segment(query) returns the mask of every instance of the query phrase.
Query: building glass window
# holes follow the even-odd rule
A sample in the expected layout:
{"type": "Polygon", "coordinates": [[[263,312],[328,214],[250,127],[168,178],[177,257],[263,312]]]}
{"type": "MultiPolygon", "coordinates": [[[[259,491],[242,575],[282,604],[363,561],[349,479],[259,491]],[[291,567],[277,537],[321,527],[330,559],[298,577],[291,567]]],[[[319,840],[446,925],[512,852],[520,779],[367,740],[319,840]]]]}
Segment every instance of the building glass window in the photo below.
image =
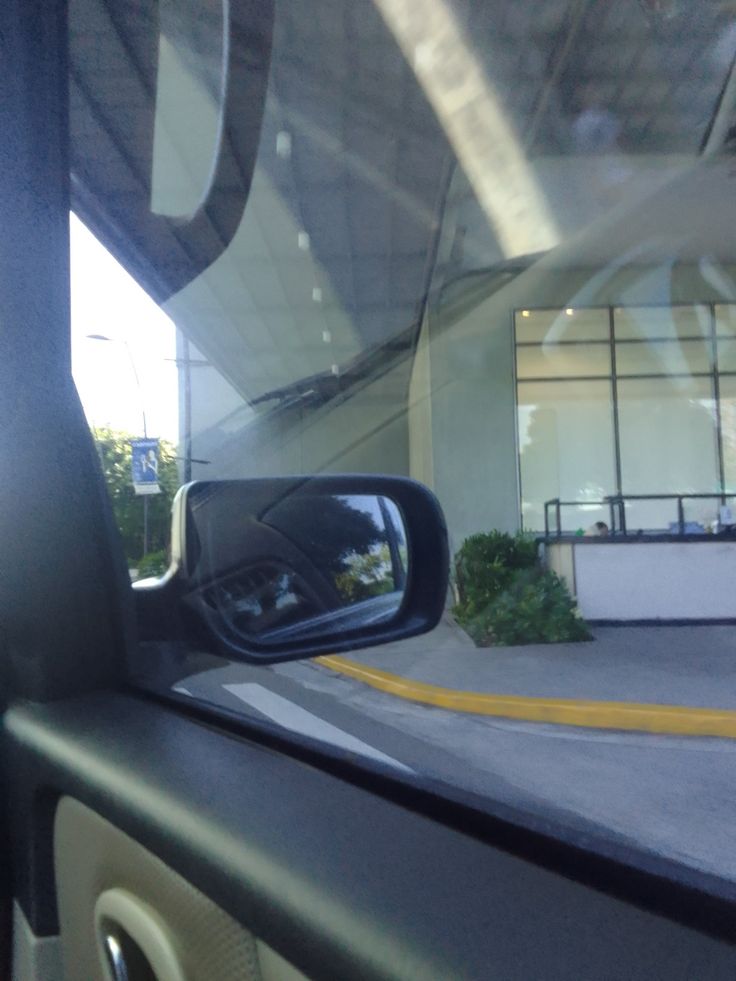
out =
{"type": "Polygon", "coordinates": [[[716,304],[714,307],[714,317],[716,333],[718,337],[725,337],[736,338],[736,305],[732,304],[716,304]]]}
{"type": "MultiPolygon", "coordinates": [[[[651,494],[710,493],[719,490],[717,442],[712,385],[710,377],[676,378],[649,378],[623,379],[618,382],[618,405],[622,490],[624,494],[651,494]]],[[[626,511],[628,530],[667,529],[677,518],[675,501],[628,501],[626,511]]]]}
{"type": "Polygon", "coordinates": [[[583,342],[563,344],[535,344],[517,348],[517,378],[522,379],[530,379],[611,376],[611,359],[609,344],[587,344],[583,342]]]}
{"type": "Polygon", "coordinates": [[[609,338],[609,315],[607,309],[578,309],[568,308],[560,310],[519,310],[516,319],[516,343],[544,342],[548,344],[562,340],[569,341],[600,341],[607,342],[609,338]]]}
{"type": "Polygon", "coordinates": [[[696,305],[656,307],[649,306],[635,307],[617,307],[612,311],[617,341],[630,340],[680,340],[709,338],[711,332],[709,307],[705,303],[696,305]]]}
{"type": "Polygon", "coordinates": [[[568,381],[520,382],[518,386],[520,469],[523,527],[533,529],[544,528],[544,502],[554,498],[581,503],[580,507],[566,507],[562,516],[567,530],[575,530],[599,520],[607,520],[607,509],[596,504],[615,486],[613,420],[611,383],[609,379],[568,381]]]}
{"type": "Polygon", "coordinates": [[[695,374],[710,373],[712,365],[712,345],[710,341],[688,340],[662,340],[647,342],[625,341],[616,341],[616,367],[618,376],[647,376],[651,375],[680,376],[689,376],[695,374]]]}
{"type": "Polygon", "coordinates": [[[718,366],[721,373],[728,372],[736,372],[736,338],[725,338],[719,337],[717,341],[718,366]]]}
{"type": "MultiPolygon", "coordinates": [[[[722,494],[736,487],[736,306],[699,303],[687,306],[540,310],[520,310],[515,313],[516,362],[522,527],[539,532],[545,527],[545,501],[567,501],[560,514],[563,532],[583,530],[599,520],[608,521],[609,505],[597,503],[615,495],[722,494]]],[[[678,519],[676,502],[669,500],[641,501],[626,501],[627,531],[668,531],[678,519]]],[[[717,500],[687,502],[687,519],[705,525],[717,500]]]]}
{"type": "Polygon", "coordinates": [[[724,480],[724,485],[727,492],[736,492],[736,375],[720,376],[719,383],[719,402],[721,426],[721,441],[723,458],[724,480]]]}

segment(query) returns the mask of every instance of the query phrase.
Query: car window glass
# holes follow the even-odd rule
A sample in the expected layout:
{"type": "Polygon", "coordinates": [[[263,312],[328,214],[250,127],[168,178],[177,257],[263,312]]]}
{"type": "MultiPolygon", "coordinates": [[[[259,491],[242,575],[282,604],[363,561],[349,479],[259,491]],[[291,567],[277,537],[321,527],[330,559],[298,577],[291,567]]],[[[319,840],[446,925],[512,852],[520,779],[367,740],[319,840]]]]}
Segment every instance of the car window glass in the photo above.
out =
{"type": "MultiPolygon", "coordinates": [[[[133,579],[164,574],[169,562],[168,517],[175,489],[188,481],[348,472],[408,475],[435,491],[447,519],[454,568],[444,618],[426,637],[269,669],[232,663],[192,641],[191,657],[176,662],[144,650],[132,670],[135,681],[342,746],[340,731],[362,755],[426,778],[623,839],[701,870],[732,878],[736,872],[729,840],[730,774],[736,716],[733,689],[736,544],[736,259],[733,147],[736,4],[679,0],[549,3],[446,0],[278,0],[275,10],[266,96],[250,193],[231,239],[221,239],[214,259],[165,297],[153,270],[116,248],[142,286],[134,286],[79,225],[73,224],[75,377],[99,450],[133,579]]],[[[220,5],[204,4],[196,21],[198,43],[157,35],[161,75],[146,92],[158,147],[147,208],[170,217],[191,214],[206,189],[218,127],[223,40],[220,5]]],[[[276,602],[308,603],[300,587],[273,568],[262,584],[265,605],[247,611],[228,584],[227,600],[240,615],[266,621],[276,602]]],[[[108,168],[122,200],[136,192],[126,175],[108,168]]],[[[365,568],[348,588],[383,590],[365,568]]],[[[139,89],[121,87],[120,101],[133,118],[139,89]]],[[[168,0],[162,9],[187,12],[189,5],[168,0]]],[[[74,51],[92,56],[79,36],[74,51]]]]}

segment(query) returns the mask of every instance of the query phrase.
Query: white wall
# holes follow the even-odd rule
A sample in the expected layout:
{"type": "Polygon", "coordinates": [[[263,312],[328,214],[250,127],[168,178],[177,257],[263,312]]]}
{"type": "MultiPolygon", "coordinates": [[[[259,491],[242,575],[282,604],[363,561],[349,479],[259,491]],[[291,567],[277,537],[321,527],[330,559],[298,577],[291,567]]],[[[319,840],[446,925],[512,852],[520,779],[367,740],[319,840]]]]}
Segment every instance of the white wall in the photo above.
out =
{"type": "MultiPolygon", "coordinates": [[[[661,542],[585,544],[574,545],[574,574],[580,611],[586,619],[621,620],[682,619],[719,619],[736,617],[736,592],[732,586],[736,564],[736,542],[714,542],[686,543],[661,542]]],[[[548,551],[553,552],[558,546],[550,545],[548,551]]]]}

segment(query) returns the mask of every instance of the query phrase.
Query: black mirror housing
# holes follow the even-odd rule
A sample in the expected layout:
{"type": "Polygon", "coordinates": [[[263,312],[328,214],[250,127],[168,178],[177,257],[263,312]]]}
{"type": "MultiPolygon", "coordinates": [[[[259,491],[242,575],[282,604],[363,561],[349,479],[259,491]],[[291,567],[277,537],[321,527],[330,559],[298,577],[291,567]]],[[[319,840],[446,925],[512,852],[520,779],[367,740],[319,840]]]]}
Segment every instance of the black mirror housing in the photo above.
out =
{"type": "Polygon", "coordinates": [[[449,561],[446,525],[439,503],[429,489],[406,477],[354,474],[195,482],[182,487],[175,498],[172,519],[172,562],[163,578],[134,584],[140,642],[174,643],[246,662],[268,664],[389,643],[427,632],[436,626],[446,605],[449,561]]]}

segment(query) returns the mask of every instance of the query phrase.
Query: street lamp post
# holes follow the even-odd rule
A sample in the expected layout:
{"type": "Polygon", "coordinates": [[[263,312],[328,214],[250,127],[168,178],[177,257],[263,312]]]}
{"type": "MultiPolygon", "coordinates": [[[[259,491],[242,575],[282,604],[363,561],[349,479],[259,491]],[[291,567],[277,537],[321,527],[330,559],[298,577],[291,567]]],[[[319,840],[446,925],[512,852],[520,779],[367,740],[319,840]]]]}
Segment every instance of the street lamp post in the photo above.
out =
{"type": "Polygon", "coordinates": [[[190,483],[192,473],[191,458],[192,454],[191,437],[192,426],[191,411],[191,371],[189,342],[187,338],[183,338],[184,368],[184,431],[185,441],[184,484],[190,483]]]}
{"type": "Polygon", "coordinates": [[[192,463],[207,463],[208,461],[195,460],[192,455],[192,395],[191,372],[192,367],[211,367],[211,363],[203,358],[190,358],[190,347],[188,338],[180,334],[181,338],[182,357],[164,359],[174,363],[184,371],[180,373],[180,381],[183,374],[183,446],[184,450],[183,463],[183,483],[189,483],[192,478],[192,463]]]}
{"type": "MultiPolygon", "coordinates": [[[[143,436],[147,439],[147,423],[143,393],[136,365],[129,345],[126,339],[112,338],[103,334],[92,333],[87,335],[87,339],[111,343],[118,343],[124,345],[134,376],[139,399],[143,426],[143,436]]],[[[149,547],[149,534],[148,495],[143,495],[143,556],[147,555],[149,547]]]]}

